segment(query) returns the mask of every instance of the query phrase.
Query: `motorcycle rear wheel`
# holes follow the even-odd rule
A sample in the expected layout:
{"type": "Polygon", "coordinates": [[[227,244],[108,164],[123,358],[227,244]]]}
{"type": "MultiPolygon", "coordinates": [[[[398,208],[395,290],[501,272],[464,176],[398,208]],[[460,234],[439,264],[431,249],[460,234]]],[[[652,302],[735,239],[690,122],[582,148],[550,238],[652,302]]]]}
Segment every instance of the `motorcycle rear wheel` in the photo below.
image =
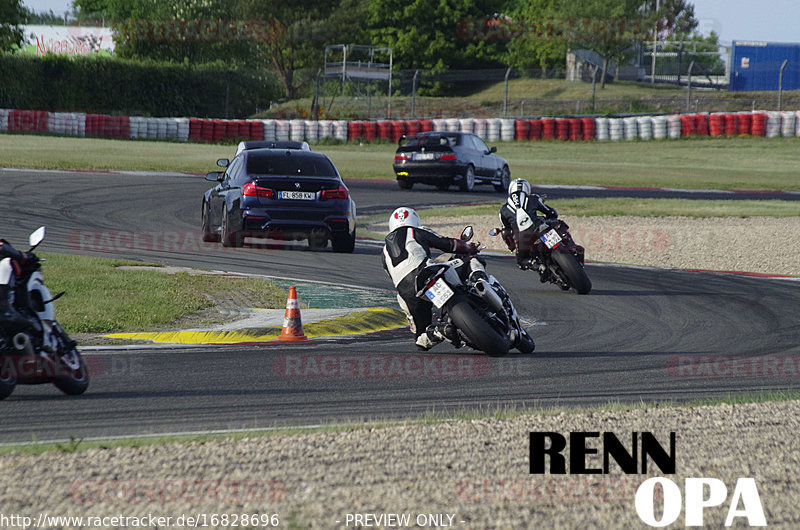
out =
{"type": "Polygon", "coordinates": [[[561,272],[566,278],[570,285],[575,289],[577,293],[582,295],[590,292],[592,286],[591,281],[583,268],[572,253],[561,251],[557,251],[552,253],[552,259],[558,266],[561,272]]]}
{"type": "Polygon", "coordinates": [[[490,356],[503,356],[508,353],[510,346],[508,339],[493,328],[467,300],[462,300],[454,304],[449,311],[450,316],[456,326],[462,334],[466,336],[471,345],[490,356]]]}

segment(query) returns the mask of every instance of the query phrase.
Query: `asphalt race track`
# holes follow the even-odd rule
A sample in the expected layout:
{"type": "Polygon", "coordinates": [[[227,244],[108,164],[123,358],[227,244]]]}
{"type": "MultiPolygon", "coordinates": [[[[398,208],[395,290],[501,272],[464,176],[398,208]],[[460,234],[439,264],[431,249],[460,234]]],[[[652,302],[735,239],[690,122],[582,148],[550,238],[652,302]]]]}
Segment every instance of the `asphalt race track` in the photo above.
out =
{"type": "MultiPolygon", "coordinates": [[[[95,350],[85,353],[94,377],[85,395],[69,399],[51,385],[18,386],[13,395],[0,403],[4,418],[0,442],[9,442],[302,425],[345,419],[370,420],[430,412],[454,413],[463,409],[594,404],[618,401],[684,400],[766,389],[784,390],[800,388],[800,322],[797,315],[800,282],[718,274],[588,265],[594,291],[586,297],[540,284],[535,274],[518,270],[510,258],[488,257],[489,268],[509,290],[538,347],[533,355],[494,359],[443,345],[426,354],[417,352],[406,330],[295,345],[190,347],[170,349],[95,350]]],[[[210,186],[202,177],[4,170],[0,175],[3,180],[2,236],[23,250],[28,234],[39,225],[47,225],[47,238],[39,250],[156,261],[175,265],[255,273],[389,289],[390,284],[381,267],[378,246],[360,240],[353,255],[307,251],[302,244],[293,249],[224,249],[217,245],[194,247],[183,235],[198,231],[201,193],[210,186]],[[152,250],[130,250],[123,244],[101,247],[86,234],[124,234],[136,231],[174,238],[152,250]]],[[[355,182],[349,185],[361,212],[388,212],[400,204],[415,206],[503,200],[489,188],[472,194],[434,192],[431,187],[402,192],[390,183],[355,182]]],[[[551,198],[559,197],[559,189],[547,190],[551,198]]]]}

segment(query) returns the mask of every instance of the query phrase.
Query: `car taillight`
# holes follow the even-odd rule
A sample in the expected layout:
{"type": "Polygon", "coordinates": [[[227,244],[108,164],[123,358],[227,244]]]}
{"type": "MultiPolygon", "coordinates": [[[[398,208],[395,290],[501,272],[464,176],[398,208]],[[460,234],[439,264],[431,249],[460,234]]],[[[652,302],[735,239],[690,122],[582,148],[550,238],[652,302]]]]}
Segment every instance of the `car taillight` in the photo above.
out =
{"type": "Polygon", "coordinates": [[[336,189],[326,189],[322,191],[321,198],[322,200],[345,199],[349,199],[349,194],[347,188],[341,185],[336,189]]]}
{"type": "Polygon", "coordinates": [[[408,158],[407,154],[403,153],[401,153],[395,155],[395,161],[403,161],[407,159],[408,158]]]}
{"type": "Polygon", "coordinates": [[[264,197],[271,198],[275,192],[272,189],[258,186],[252,182],[250,182],[241,187],[241,192],[242,196],[255,197],[264,197]]]}
{"type": "Polygon", "coordinates": [[[440,160],[447,161],[452,161],[456,160],[456,155],[453,153],[446,153],[441,155],[440,160]]]}

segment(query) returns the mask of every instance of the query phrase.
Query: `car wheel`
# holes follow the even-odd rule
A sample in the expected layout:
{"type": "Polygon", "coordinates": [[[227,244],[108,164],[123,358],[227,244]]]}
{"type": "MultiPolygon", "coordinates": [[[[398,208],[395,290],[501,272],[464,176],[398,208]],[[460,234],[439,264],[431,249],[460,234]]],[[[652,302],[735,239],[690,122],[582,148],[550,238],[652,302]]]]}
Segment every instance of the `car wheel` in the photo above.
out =
{"type": "Polygon", "coordinates": [[[474,188],[475,182],[475,175],[474,168],[471,164],[467,166],[463,178],[459,185],[461,191],[471,192],[474,188]]]}
{"type": "Polygon", "coordinates": [[[331,242],[333,251],[339,253],[350,253],[354,252],[356,236],[355,228],[352,233],[348,234],[333,236],[331,242]]]}
{"type": "Polygon", "coordinates": [[[229,213],[224,210],[222,217],[222,229],[221,240],[224,247],[237,247],[241,246],[242,240],[241,236],[239,232],[232,232],[230,226],[229,213]]]}
{"type": "Polygon", "coordinates": [[[202,211],[202,241],[207,242],[219,242],[220,240],[219,234],[211,229],[210,224],[208,213],[208,206],[204,201],[202,211]]]}
{"type": "Polygon", "coordinates": [[[403,179],[399,179],[397,180],[398,186],[401,189],[407,190],[408,189],[412,189],[414,183],[403,179]]]}
{"type": "Polygon", "coordinates": [[[508,166],[504,166],[501,172],[500,183],[494,186],[496,191],[504,193],[508,190],[510,183],[510,171],[508,166]]]}

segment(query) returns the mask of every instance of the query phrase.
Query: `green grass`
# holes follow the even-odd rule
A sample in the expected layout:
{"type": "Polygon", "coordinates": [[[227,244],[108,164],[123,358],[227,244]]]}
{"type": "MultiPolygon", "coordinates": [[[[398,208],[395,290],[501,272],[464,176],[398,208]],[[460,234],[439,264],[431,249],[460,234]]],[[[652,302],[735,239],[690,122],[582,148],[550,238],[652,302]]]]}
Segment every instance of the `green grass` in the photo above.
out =
{"type": "Polygon", "coordinates": [[[235,147],[228,145],[191,144],[187,143],[64,137],[12,134],[0,134],[0,157],[3,167],[50,169],[140,170],[145,171],[173,171],[203,173],[219,169],[214,163],[219,158],[231,158],[235,152],[235,147]]]}
{"type": "Polygon", "coordinates": [[[604,411],[617,412],[640,410],[710,406],[725,404],[738,404],[792,401],[800,399],[800,391],[788,390],[766,390],[724,395],[719,397],[697,399],[683,402],[674,400],[650,402],[643,401],[628,403],[615,400],[600,405],[579,407],[518,407],[500,403],[495,406],[487,405],[477,409],[433,410],[419,416],[400,419],[367,421],[363,420],[344,421],[313,427],[277,427],[269,429],[256,429],[220,434],[163,435],[97,440],[86,440],[73,437],[64,442],[40,443],[33,439],[30,443],[9,444],[0,446],[0,455],[13,454],[39,454],[56,451],[68,453],[98,448],[105,449],[120,447],[138,447],[176,443],[203,443],[218,440],[233,440],[260,437],[285,437],[322,432],[356,432],[366,429],[372,430],[413,424],[430,425],[453,422],[491,419],[504,420],[530,415],[549,416],[560,414],[580,414],[604,411]]]}
{"type": "Polygon", "coordinates": [[[55,254],[41,254],[47,261],[42,264],[47,286],[53,294],[66,290],[67,294],[55,302],[57,318],[68,333],[103,333],[129,331],[142,331],[162,329],[178,319],[215,305],[212,299],[230,291],[249,294],[251,298],[258,298],[260,308],[281,308],[285,302],[286,292],[269,281],[250,278],[232,278],[182,273],[170,274],[153,270],[120,270],[118,266],[143,263],[119,260],[55,254]]]}
{"type": "MultiPolygon", "coordinates": [[[[707,189],[800,190],[800,138],[691,138],[671,141],[599,142],[565,142],[553,141],[497,143],[499,155],[507,158],[513,177],[523,177],[535,184],[592,185],[707,189]]],[[[234,155],[234,146],[159,142],[66,138],[24,135],[0,135],[0,153],[5,167],[57,169],[100,169],[174,171],[204,173],[216,169],[215,159],[234,155]]],[[[329,155],[345,179],[394,179],[392,164],[396,144],[384,142],[360,145],[355,143],[318,145],[312,148],[329,155]]]]}

